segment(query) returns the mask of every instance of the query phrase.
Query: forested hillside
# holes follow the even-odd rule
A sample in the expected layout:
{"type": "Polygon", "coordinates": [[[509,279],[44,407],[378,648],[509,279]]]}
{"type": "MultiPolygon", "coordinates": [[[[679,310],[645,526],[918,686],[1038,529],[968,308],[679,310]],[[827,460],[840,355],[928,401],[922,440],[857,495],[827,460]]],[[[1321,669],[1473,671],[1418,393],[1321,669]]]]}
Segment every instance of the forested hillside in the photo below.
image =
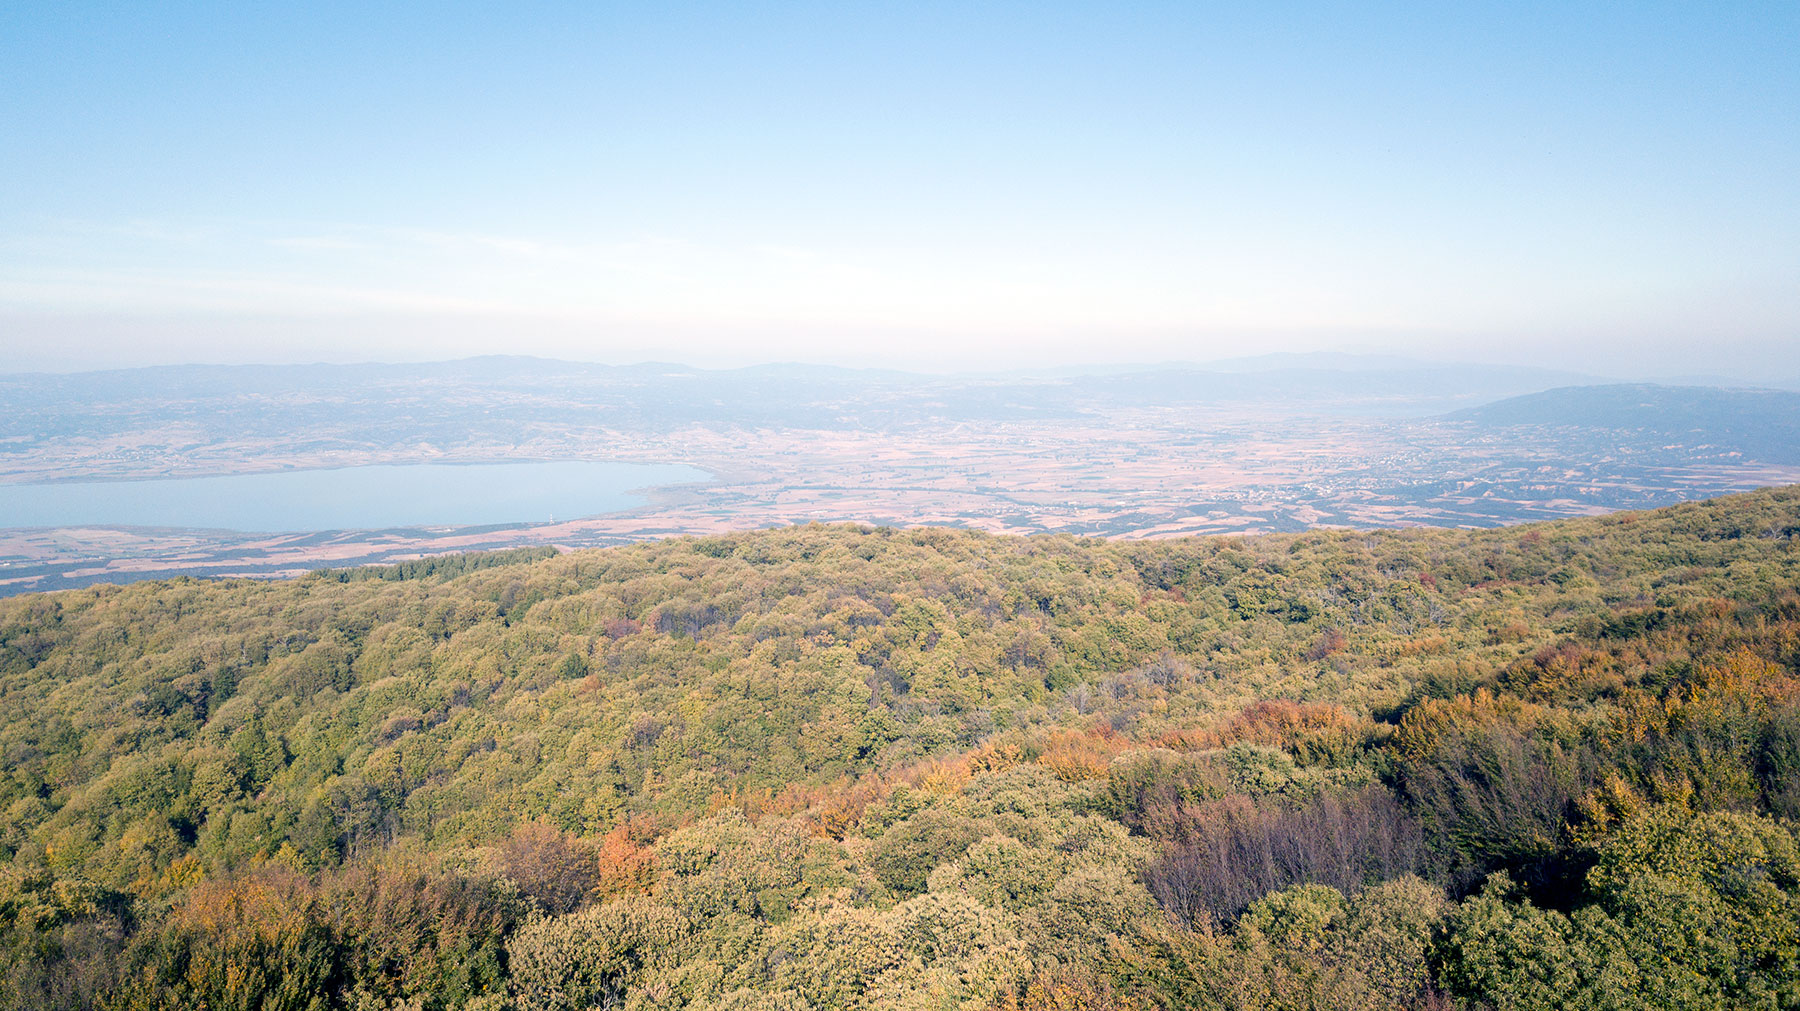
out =
{"type": "Polygon", "coordinates": [[[1800,1008],[1800,489],[1783,489],[1633,514],[1477,532],[1394,530],[1139,542],[997,537],[961,531],[803,527],[542,557],[469,556],[400,568],[329,572],[285,583],[174,581],[0,599],[0,947],[7,1008],[755,1008],[1800,1008]]]}

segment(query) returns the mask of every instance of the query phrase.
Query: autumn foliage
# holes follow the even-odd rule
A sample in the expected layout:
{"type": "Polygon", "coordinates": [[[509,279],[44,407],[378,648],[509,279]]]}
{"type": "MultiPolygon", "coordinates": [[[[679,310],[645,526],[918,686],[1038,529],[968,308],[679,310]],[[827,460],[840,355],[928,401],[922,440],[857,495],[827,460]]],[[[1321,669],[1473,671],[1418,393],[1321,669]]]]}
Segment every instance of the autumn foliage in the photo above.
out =
{"type": "Polygon", "coordinates": [[[278,583],[179,580],[0,599],[0,969],[0,1009],[805,1009],[1541,1008],[1800,1007],[1800,493],[1789,488],[1635,514],[1491,531],[1364,531],[1133,543],[843,527],[801,527],[594,551],[341,572],[278,583]]]}

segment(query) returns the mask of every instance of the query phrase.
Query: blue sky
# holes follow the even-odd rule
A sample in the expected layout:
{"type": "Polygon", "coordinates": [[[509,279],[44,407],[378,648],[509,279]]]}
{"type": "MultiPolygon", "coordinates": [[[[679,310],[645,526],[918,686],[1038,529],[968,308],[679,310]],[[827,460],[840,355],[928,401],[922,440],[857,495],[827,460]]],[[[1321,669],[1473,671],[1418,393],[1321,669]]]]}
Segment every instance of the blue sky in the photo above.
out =
{"type": "Polygon", "coordinates": [[[11,368],[72,368],[157,362],[418,359],[507,350],[613,362],[657,358],[713,365],[791,359],[931,368],[1209,358],[1277,350],[1345,349],[1557,364],[1616,374],[1800,369],[1800,4],[736,4],[20,4],[0,8],[0,340],[11,368]]]}

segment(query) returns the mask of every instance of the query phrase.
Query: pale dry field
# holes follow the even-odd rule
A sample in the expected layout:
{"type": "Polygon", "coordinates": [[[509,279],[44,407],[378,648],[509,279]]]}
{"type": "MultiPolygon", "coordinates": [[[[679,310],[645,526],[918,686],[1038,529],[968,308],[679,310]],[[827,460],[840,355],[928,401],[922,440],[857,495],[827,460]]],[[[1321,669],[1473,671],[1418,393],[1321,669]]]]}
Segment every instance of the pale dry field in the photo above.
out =
{"type": "Polygon", "coordinates": [[[587,518],[477,530],[452,528],[269,536],[154,529],[0,530],[0,592],[163,574],[282,576],[317,567],[394,561],[447,552],[547,544],[570,548],[812,522],[960,526],[998,533],[1051,533],[1136,538],[1294,530],[1323,526],[1484,526],[1645,506],[1800,480],[1800,469],[1719,459],[1647,459],[1642,452],[1582,444],[1565,435],[1533,443],[1438,423],[1313,416],[1235,406],[1229,410],[1156,407],[1033,421],[921,423],[891,430],[754,428],[693,424],[660,433],[539,424],[520,442],[370,446],[201,443],[183,426],[165,426],[111,442],[65,438],[9,459],[4,479],[197,475],[385,463],[580,459],[690,464],[715,474],[713,483],[652,490],[644,507],[587,518]]]}

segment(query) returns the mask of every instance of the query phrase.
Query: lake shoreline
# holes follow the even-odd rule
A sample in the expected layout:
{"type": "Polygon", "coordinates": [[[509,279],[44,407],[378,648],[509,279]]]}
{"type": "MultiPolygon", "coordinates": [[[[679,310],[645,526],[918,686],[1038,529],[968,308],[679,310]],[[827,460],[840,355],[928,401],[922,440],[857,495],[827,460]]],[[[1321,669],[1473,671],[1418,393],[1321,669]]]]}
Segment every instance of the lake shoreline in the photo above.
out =
{"type": "Polygon", "coordinates": [[[76,480],[0,485],[0,529],[47,530],[85,527],[254,534],[503,528],[625,511],[648,505],[657,489],[704,485],[717,480],[713,473],[687,464],[561,460],[492,462],[417,462],[255,472],[201,477],[76,480]]]}

